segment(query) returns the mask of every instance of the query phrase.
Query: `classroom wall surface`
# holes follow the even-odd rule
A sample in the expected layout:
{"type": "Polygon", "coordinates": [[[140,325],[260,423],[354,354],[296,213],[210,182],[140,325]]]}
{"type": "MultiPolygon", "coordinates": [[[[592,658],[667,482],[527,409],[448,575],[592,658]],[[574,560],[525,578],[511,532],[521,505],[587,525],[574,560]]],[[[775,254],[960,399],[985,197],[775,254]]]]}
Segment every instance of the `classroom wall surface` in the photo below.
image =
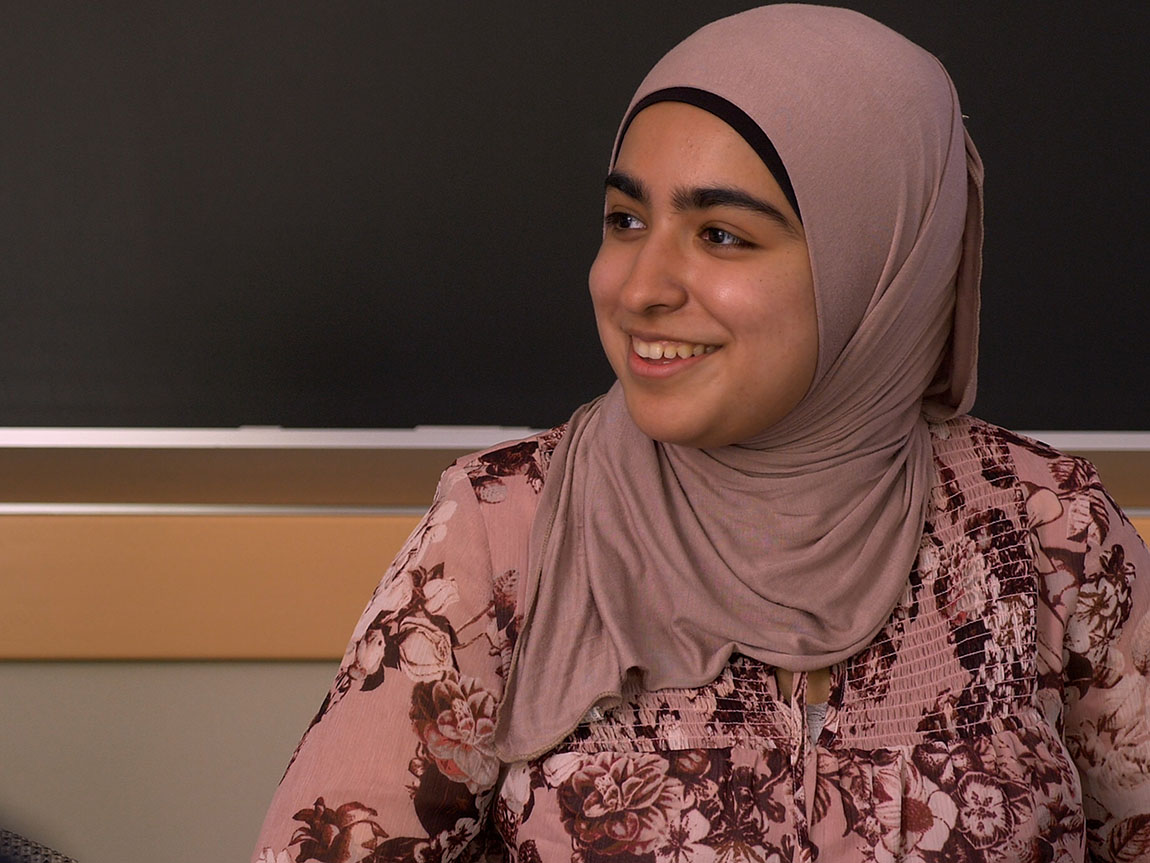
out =
{"type": "Polygon", "coordinates": [[[293,750],[333,678],[338,662],[203,663],[139,662],[0,662],[0,825],[86,863],[247,863],[269,802],[293,750]]]}

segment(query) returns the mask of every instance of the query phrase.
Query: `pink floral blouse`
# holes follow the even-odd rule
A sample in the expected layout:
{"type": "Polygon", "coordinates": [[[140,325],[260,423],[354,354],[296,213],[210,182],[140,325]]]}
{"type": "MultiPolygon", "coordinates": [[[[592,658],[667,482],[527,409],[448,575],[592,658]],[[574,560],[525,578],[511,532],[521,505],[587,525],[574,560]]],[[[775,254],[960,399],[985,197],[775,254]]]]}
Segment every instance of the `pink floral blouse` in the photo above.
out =
{"type": "Polygon", "coordinates": [[[493,719],[520,619],[518,608],[530,526],[560,429],[461,460],[445,473],[428,514],[385,575],[358,624],[334,684],[301,742],[274,797],[253,859],[260,863],[373,861],[507,860],[588,863],[852,861],[955,863],[1150,859],[1150,553],[1099,483],[1091,464],[966,416],[932,428],[937,476],[916,567],[884,629],[866,650],[831,669],[831,694],[816,742],[808,740],[805,675],[797,674],[791,700],[781,699],[771,666],[736,655],[719,678],[700,689],[642,692],[604,717],[589,717],[562,745],[531,763],[500,764],[491,747],[493,719]]]}

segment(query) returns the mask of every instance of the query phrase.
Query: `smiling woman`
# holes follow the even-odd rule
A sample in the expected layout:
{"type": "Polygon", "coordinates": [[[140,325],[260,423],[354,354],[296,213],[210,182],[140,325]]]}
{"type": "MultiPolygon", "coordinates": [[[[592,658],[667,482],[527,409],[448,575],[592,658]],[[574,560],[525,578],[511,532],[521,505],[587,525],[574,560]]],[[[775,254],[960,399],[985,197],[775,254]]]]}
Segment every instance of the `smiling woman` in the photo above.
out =
{"type": "Polygon", "coordinates": [[[1150,850],[1150,554],[1087,462],[965,414],[974,401],[982,234],[982,166],[948,75],[935,57],[873,20],[843,9],[782,4],[749,11],[705,26],[666,55],[643,80],[622,120],[606,184],[603,239],[589,281],[600,337],[618,383],[553,430],[462,458],[443,474],[434,504],[392,565],[357,625],[335,681],[293,757],[268,814],[255,858],[262,863],[482,859],[587,863],[747,860],[900,861],[1137,860],[1150,850]]]}

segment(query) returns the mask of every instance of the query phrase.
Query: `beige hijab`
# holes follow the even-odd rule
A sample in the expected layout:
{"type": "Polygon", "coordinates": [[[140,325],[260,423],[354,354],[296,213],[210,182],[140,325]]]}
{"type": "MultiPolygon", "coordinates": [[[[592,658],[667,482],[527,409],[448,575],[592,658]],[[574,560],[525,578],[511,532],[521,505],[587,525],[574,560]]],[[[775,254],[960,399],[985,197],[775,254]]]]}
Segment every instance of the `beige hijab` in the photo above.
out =
{"type": "MultiPolygon", "coordinates": [[[[718,676],[734,651],[789,670],[811,670],[845,660],[869,644],[903,593],[916,556],[934,475],[927,422],[964,413],[974,400],[981,237],[981,163],[964,129],[955,89],[935,57],[864,15],[838,8],[778,4],[713,22],[685,40],[659,62],[639,87],[620,131],[620,141],[637,102],[671,88],[692,88],[730,105],[773,143],[801,210],[813,269],[819,330],[819,360],[811,389],[782,421],[740,444],[704,451],[650,440],[631,421],[618,386],[576,412],[552,462],[532,533],[523,620],[497,722],[496,745],[505,761],[534,757],[561,742],[591,707],[616,705],[629,678],[649,689],[700,686],[718,676]]],[[[692,101],[677,89],[668,98],[692,101]]]]}

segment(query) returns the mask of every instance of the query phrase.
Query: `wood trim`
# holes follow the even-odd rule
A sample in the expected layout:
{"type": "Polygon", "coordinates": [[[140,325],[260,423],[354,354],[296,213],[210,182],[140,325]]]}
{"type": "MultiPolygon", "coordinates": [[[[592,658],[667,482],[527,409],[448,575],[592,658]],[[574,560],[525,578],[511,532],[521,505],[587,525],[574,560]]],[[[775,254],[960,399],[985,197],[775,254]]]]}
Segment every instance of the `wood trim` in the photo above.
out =
{"type": "MultiPolygon", "coordinates": [[[[1095,466],[1108,492],[1120,506],[1127,510],[1150,508],[1150,449],[1136,451],[1092,451],[1076,453],[1089,459],[1095,466]]],[[[1142,536],[1148,536],[1143,530],[1142,536]]]]}
{"type": "Polygon", "coordinates": [[[138,503],[428,507],[441,472],[466,451],[443,449],[382,450],[378,449],[100,449],[0,448],[0,476],[4,477],[0,500],[15,503],[138,503]]]}
{"type": "Polygon", "coordinates": [[[342,655],[353,626],[384,571],[419,519],[409,516],[189,516],[0,516],[0,589],[6,611],[0,630],[0,659],[329,659],[342,655]]]}
{"type": "MultiPolygon", "coordinates": [[[[342,655],[355,622],[379,579],[419,519],[409,516],[6,516],[0,517],[0,584],[6,612],[0,631],[0,659],[333,659],[342,655]]],[[[1150,517],[1133,519],[1143,537],[1150,537],[1150,517]]]]}
{"type": "MultiPolygon", "coordinates": [[[[97,448],[96,447],[0,446],[0,503],[138,503],[396,507],[427,507],[441,471],[469,450],[443,446],[395,448],[345,447],[135,447],[97,448]]],[[[1067,450],[1091,458],[1114,499],[1126,509],[1150,508],[1150,449],[1067,450]]]]}

